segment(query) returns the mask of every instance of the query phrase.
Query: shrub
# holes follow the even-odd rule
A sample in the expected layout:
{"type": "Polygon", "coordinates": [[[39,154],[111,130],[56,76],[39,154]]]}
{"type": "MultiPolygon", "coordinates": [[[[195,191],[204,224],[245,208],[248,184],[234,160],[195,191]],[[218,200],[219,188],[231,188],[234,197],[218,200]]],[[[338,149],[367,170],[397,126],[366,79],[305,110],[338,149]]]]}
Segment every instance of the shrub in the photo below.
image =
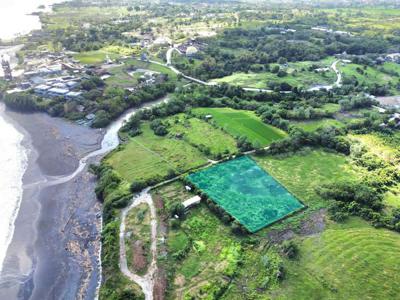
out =
{"type": "Polygon", "coordinates": [[[299,251],[297,244],[292,240],[288,241],[285,241],[282,245],[282,250],[285,256],[286,256],[290,259],[294,259],[298,257],[299,251]]]}
{"type": "Polygon", "coordinates": [[[130,191],[133,193],[139,192],[145,188],[146,187],[146,183],[145,183],[141,181],[135,181],[131,183],[130,187],[130,191]]]}

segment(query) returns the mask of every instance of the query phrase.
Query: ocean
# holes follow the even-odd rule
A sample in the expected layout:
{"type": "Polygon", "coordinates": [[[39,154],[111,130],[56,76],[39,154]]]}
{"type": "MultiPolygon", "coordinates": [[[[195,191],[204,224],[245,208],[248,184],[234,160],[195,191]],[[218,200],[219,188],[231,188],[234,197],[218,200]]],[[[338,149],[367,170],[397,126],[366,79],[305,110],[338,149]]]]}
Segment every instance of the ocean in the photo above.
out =
{"type": "MultiPolygon", "coordinates": [[[[23,191],[22,184],[22,180],[27,164],[29,149],[24,148],[22,142],[24,136],[10,123],[4,118],[4,105],[0,104],[0,147],[1,151],[0,160],[0,242],[0,275],[3,266],[3,262],[14,231],[14,223],[19,210],[21,200],[23,191]]],[[[62,2],[61,0],[0,0],[0,39],[6,40],[11,39],[19,35],[28,33],[32,30],[41,28],[39,17],[28,14],[38,10],[38,5],[46,5],[46,10],[50,9],[48,5],[53,3],[62,2]]]]}
{"type": "Polygon", "coordinates": [[[22,178],[26,169],[29,150],[23,147],[22,142],[24,137],[14,126],[7,122],[3,116],[4,109],[4,105],[0,103],[0,147],[1,151],[0,160],[0,210],[0,275],[7,249],[11,241],[14,230],[14,223],[19,210],[23,192],[22,183],[22,178]]]}
{"type": "Polygon", "coordinates": [[[38,16],[29,15],[33,12],[39,11],[41,10],[37,8],[41,5],[45,5],[45,9],[49,11],[49,5],[55,3],[64,1],[58,0],[0,0],[0,39],[7,40],[17,36],[29,33],[31,30],[40,29],[41,27],[40,21],[38,16]]]}

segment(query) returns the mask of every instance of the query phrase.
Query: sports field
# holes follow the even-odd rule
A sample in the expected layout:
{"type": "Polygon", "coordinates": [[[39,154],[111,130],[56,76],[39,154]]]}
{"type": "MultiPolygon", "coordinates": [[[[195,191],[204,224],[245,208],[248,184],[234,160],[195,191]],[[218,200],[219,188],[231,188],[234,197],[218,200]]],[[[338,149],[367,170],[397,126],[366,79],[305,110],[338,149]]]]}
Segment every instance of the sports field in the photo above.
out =
{"type": "Polygon", "coordinates": [[[266,146],[275,141],[284,138],[287,134],[283,131],[275,127],[263,123],[253,112],[242,110],[236,110],[229,108],[198,108],[193,110],[194,113],[198,115],[213,115],[213,121],[219,126],[233,136],[245,136],[251,143],[258,143],[262,146],[266,146]]]}
{"type": "Polygon", "coordinates": [[[222,163],[188,176],[189,180],[237,220],[251,232],[255,232],[266,226],[279,220],[290,214],[303,208],[304,206],[280,184],[271,176],[258,166],[256,162],[247,156],[243,156],[234,160],[222,163]]]}

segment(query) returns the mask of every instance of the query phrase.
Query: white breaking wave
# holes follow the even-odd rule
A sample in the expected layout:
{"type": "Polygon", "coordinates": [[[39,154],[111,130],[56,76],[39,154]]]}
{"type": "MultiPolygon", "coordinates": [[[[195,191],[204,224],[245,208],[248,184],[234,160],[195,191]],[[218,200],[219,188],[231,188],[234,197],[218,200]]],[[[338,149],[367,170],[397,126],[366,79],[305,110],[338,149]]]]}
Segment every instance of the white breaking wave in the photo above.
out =
{"type": "MultiPolygon", "coordinates": [[[[23,136],[12,124],[6,122],[4,118],[0,115],[0,147],[1,151],[0,158],[0,275],[2,270],[7,250],[13,236],[15,219],[17,217],[23,193],[23,187],[22,179],[27,167],[28,159],[28,150],[22,146],[23,136]]],[[[0,106],[0,110],[4,110],[4,106],[0,106]]]]}

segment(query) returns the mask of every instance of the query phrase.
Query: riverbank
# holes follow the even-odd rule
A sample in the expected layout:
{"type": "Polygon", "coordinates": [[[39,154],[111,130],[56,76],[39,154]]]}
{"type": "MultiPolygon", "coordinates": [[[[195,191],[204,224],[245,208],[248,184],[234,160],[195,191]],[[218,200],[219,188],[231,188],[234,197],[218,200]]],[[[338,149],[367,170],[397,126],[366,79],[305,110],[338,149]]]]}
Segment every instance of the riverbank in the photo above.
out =
{"type": "Polygon", "coordinates": [[[4,262],[0,285],[0,299],[94,299],[100,275],[99,271],[98,256],[100,244],[100,215],[101,209],[94,192],[95,178],[85,170],[69,181],[53,186],[46,183],[47,179],[70,174],[78,167],[80,159],[90,152],[99,149],[103,135],[102,131],[79,126],[41,113],[25,114],[7,111],[5,117],[24,135],[23,144],[30,150],[27,169],[23,178],[24,191],[19,212],[15,222],[15,231],[4,262]]]}

